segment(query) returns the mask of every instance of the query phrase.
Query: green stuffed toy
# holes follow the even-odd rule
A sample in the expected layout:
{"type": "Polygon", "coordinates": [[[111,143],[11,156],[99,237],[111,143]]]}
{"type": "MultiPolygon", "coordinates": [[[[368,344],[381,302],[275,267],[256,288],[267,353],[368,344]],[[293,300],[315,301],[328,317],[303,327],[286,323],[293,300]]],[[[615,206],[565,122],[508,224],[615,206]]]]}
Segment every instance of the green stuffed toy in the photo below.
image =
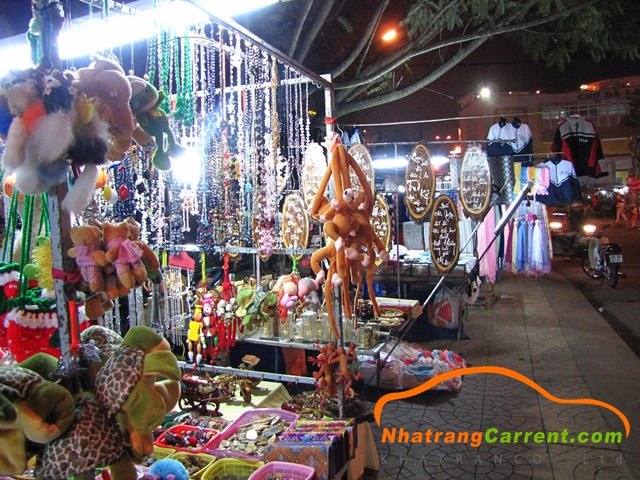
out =
{"type": "MultiPolygon", "coordinates": [[[[185,152],[184,148],[177,143],[169,124],[168,118],[164,110],[160,107],[165,99],[165,94],[162,90],[158,91],[152,84],[139,77],[129,76],[128,78],[132,88],[132,95],[130,103],[131,109],[141,129],[147,134],[153,137],[157,148],[152,160],[155,167],[165,171],[171,169],[171,158],[177,158],[185,152]]],[[[134,131],[134,138],[138,144],[144,145],[148,143],[148,137],[141,137],[139,132],[134,131]]]]}
{"type": "MultiPolygon", "coordinates": [[[[124,338],[121,345],[111,354],[97,373],[95,380],[95,397],[84,397],[77,402],[76,420],[62,436],[47,444],[38,458],[36,476],[41,479],[51,480],[86,474],[100,467],[109,466],[113,480],[136,480],[135,461],[140,461],[154,450],[152,431],[164,421],[164,416],[176,406],[180,396],[180,369],[167,341],[146,325],[131,328],[124,338]],[[157,381],[160,375],[166,380],[157,381]]],[[[105,345],[111,346],[113,338],[103,337],[105,345]]],[[[97,339],[100,335],[93,331],[92,338],[97,339]]]]}
{"type": "Polygon", "coordinates": [[[15,366],[0,366],[0,475],[18,475],[26,471],[28,460],[34,455],[47,443],[60,437],[74,421],[76,411],[73,397],[67,389],[46,379],[58,366],[58,360],[51,355],[40,353],[15,366]]]}

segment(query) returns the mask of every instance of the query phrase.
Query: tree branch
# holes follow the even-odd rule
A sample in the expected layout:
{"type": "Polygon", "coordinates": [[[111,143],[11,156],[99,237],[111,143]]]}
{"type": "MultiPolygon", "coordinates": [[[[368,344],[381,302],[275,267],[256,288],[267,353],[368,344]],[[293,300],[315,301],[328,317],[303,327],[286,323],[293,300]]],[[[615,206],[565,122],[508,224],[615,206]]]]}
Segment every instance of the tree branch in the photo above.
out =
{"type": "Polygon", "coordinates": [[[488,37],[477,39],[470,44],[459,51],[443,64],[435,71],[423,77],[409,86],[391,93],[361,100],[338,106],[335,116],[337,118],[356,111],[362,110],[402,99],[416,92],[427,85],[432,83],[454,67],[465,58],[488,40],[488,37]]]}
{"type": "Polygon", "coordinates": [[[329,15],[336,0],[323,0],[319,11],[311,27],[308,32],[304,37],[304,40],[296,51],[295,59],[299,62],[303,64],[307,57],[313,43],[329,15]]]}
{"type": "Polygon", "coordinates": [[[298,18],[295,30],[290,42],[287,50],[287,54],[292,57],[295,51],[301,33],[310,11],[313,4],[313,0],[304,0],[305,4],[302,13],[298,18]]]}
{"type": "Polygon", "coordinates": [[[563,12],[559,12],[541,19],[534,20],[516,25],[508,25],[493,29],[466,35],[456,37],[433,44],[427,47],[410,52],[401,58],[397,58],[387,63],[384,67],[377,70],[376,72],[348,82],[338,83],[334,84],[334,89],[339,90],[352,88],[368,84],[413,58],[441,48],[466,42],[512,32],[545,24],[564,17],[598,2],[600,0],[590,0],[573,7],[563,12]]]}

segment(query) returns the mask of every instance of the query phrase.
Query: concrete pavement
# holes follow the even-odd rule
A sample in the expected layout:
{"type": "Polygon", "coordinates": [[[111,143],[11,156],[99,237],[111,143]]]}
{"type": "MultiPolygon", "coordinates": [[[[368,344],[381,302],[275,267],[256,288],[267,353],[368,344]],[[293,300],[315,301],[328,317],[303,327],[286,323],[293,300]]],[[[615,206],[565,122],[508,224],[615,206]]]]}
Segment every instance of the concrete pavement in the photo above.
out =
{"type": "MultiPolygon", "coordinates": [[[[466,341],[440,340],[423,342],[427,348],[450,349],[463,355],[469,366],[498,366],[512,369],[535,381],[553,395],[562,398],[589,398],[609,403],[626,415],[631,425],[630,436],[619,443],[525,443],[505,444],[484,442],[476,447],[463,443],[382,443],[382,429],[373,425],[380,461],[377,478],[496,479],[640,479],[640,361],[580,292],[560,275],[552,273],[539,279],[507,275],[494,286],[497,300],[492,309],[471,307],[465,327],[466,341]]],[[[575,437],[579,432],[600,433],[625,431],[622,422],[613,412],[597,406],[561,404],[549,401],[530,387],[508,377],[481,374],[465,376],[459,393],[429,392],[407,400],[393,402],[384,407],[381,428],[401,427],[408,431],[483,431],[493,427],[501,431],[561,432],[565,429],[575,437]]]]}

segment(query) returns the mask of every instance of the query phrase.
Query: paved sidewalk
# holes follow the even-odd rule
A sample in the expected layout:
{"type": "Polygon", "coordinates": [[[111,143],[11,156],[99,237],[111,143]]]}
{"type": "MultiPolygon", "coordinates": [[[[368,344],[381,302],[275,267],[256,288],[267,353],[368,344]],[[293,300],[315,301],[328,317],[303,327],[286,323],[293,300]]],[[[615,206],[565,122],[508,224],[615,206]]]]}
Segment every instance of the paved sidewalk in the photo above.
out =
{"type": "MultiPolygon", "coordinates": [[[[373,425],[380,461],[379,479],[507,479],[640,479],[640,361],[575,287],[558,274],[551,274],[540,279],[507,276],[495,285],[496,302],[491,310],[472,306],[464,329],[470,340],[459,341],[441,340],[425,342],[428,348],[450,349],[463,355],[470,366],[498,366],[512,369],[535,381],[553,395],[562,398],[591,398],[612,404],[626,415],[631,425],[631,435],[619,444],[536,444],[532,443],[467,445],[438,443],[394,444],[381,442],[381,429],[373,425]]],[[[524,431],[543,432],[568,430],[569,434],[624,431],[623,424],[615,414],[599,406],[559,404],[548,400],[528,386],[504,376],[479,374],[464,377],[462,390],[456,394],[444,392],[429,392],[408,400],[389,403],[384,407],[381,427],[402,427],[408,431],[485,431],[492,427],[502,431],[524,431]]]]}

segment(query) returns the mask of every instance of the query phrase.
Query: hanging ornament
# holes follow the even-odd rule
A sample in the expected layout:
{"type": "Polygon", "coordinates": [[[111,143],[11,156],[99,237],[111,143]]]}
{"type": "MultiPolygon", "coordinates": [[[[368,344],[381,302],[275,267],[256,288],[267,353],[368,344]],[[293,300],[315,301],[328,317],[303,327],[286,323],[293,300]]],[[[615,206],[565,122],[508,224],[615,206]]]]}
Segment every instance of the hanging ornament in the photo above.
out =
{"type": "Polygon", "coordinates": [[[409,158],[409,162],[406,169],[405,178],[406,187],[405,196],[405,201],[410,218],[416,223],[421,224],[425,221],[427,215],[432,206],[435,192],[435,176],[430,153],[424,145],[418,144],[413,150],[409,158]]]}
{"type": "Polygon", "coordinates": [[[112,192],[112,187],[109,185],[105,185],[103,189],[103,196],[106,201],[109,202],[112,192]]]}
{"type": "Polygon", "coordinates": [[[118,195],[113,191],[111,191],[111,194],[109,199],[107,200],[109,204],[114,205],[118,202],[118,195]]]}
{"type": "Polygon", "coordinates": [[[99,171],[98,178],[96,182],[96,189],[99,189],[105,187],[106,183],[108,180],[108,176],[107,172],[104,167],[99,167],[99,171]]]}
{"type": "Polygon", "coordinates": [[[118,195],[120,199],[124,201],[128,199],[129,195],[129,190],[127,186],[125,185],[121,185],[119,188],[119,190],[118,195]]]}

